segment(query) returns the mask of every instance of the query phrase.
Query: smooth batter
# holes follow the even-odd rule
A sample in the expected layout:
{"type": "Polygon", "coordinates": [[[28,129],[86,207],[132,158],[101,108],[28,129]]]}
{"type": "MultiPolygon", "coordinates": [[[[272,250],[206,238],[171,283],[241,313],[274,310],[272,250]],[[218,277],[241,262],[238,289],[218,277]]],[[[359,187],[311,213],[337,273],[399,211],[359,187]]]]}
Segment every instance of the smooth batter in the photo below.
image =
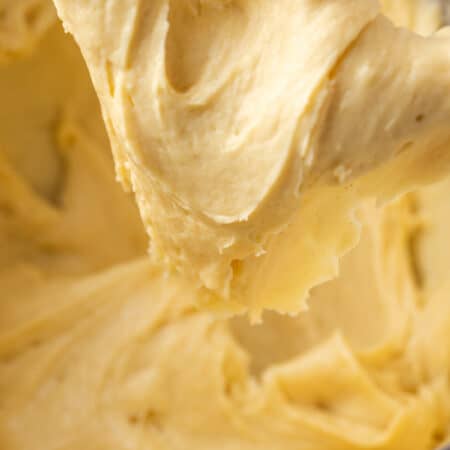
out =
{"type": "MultiPolygon", "coordinates": [[[[450,439],[450,313],[447,248],[450,209],[447,201],[450,185],[448,181],[411,193],[383,209],[366,200],[355,213],[362,226],[360,243],[342,259],[339,277],[312,290],[307,311],[293,318],[265,311],[261,325],[251,326],[246,318],[220,319],[195,307],[199,299],[190,279],[166,271],[146,257],[146,237],[136,208],[114,179],[114,170],[96,99],[79,51],[57,23],[34,39],[34,49],[2,64],[0,75],[0,124],[0,449],[5,450],[160,450],[267,450],[430,450],[450,439]]],[[[416,3],[404,0],[402,10],[396,1],[395,20],[427,34],[441,24],[431,21],[422,26],[408,17],[416,3]]]]}

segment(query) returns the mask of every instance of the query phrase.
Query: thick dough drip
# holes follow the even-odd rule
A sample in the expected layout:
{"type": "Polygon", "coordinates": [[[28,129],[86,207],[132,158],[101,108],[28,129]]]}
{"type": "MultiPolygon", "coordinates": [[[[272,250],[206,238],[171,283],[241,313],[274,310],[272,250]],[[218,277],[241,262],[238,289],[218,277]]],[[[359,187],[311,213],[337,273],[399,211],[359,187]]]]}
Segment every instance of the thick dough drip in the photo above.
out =
{"type": "Polygon", "coordinates": [[[337,275],[339,258],[357,242],[359,233],[352,214],[362,199],[376,195],[386,200],[423,183],[430,183],[448,171],[450,101],[446,94],[450,85],[449,40],[443,37],[424,38],[396,27],[379,13],[377,3],[370,0],[334,0],[323,2],[312,0],[255,1],[232,0],[159,0],[145,5],[135,0],[120,3],[84,1],[82,7],[66,0],[55,0],[65,27],[74,35],[85,58],[105,114],[119,175],[127,187],[134,191],[150,240],[150,256],[154,261],[187,275],[202,290],[198,301],[220,310],[249,312],[257,318],[264,309],[293,313],[305,308],[304,301],[312,287],[337,275]]]}

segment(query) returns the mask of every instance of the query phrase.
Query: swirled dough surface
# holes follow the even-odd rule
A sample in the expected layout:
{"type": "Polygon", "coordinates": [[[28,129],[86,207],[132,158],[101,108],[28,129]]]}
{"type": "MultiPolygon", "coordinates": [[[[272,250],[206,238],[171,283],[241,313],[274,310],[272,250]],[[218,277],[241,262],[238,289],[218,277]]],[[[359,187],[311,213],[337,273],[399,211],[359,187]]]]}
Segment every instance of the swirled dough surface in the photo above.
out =
{"type": "MultiPolygon", "coordinates": [[[[367,199],[354,212],[361,225],[361,241],[343,257],[338,277],[312,290],[308,310],[294,318],[264,311],[261,324],[252,327],[246,318],[221,319],[195,307],[199,299],[190,279],[168,272],[145,255],[147,238],[134,204],[115,181],[113,164],[96,97],[78,48],[56,23],[44,33],[36,29],[33,49],[0,63],[0,309],[0,449],[5,450],[263,450],[432,450],[450,439],[450,312],[448,272],[449,180],[415,191],[380,209],[367,199]]],[[[382,2],[396,22],[428,34],[441,25],[434,11],[413,0],[382,2]],[[429,14],[426,22],[415,19],[418,6],[429,14]]],[[[336,209],[340,198],[328,184],[320,198],[336,209]]],[[[109,118],[109,109],[103,104],[106,126],[122,122],[109,118]]],[[[89,1],[79,1],[79,14],[89,1]]],[[[104,15],[105,26],[116,17],[104,15]]],[[[126,150],[117,145],[116,158],[126,150]]],[[[111,1],[117,8],[128,3],[111,1]]],[[[105,44],[92,35],[92,43],[105,44]]],[[[117,74],[112,66],[104,74],[117,74]]],[[[313,225],[321,232],[321,219],[313,225]]]]}
{"type": "MultiPolygon", "coordinates": [[[[160,0],[149,2],[129,0],[123,2],[55,0],[60,17],[79,44],[98,92],[114,150],[117,170],[124,184],[134,191],[150,240],[150,257],[189,276],[202,290],[199,300],[221,309],[247,311],[257,318],[264,309],[298,313],[312,287],[338,274],[338,259],[356,243],[360,232],[352,213],[362,199],[376,194],[385,201],[414,186],[434,180],[448,168],[450,101],[447,93],[450,85],[449,38],[441,37],[424,38],[396,27],[380,13],[377,2],[370,0],[257,0],[160,0]]],[[[406,21],[405,7],[385,2],[397,19],[406,21]]]]}

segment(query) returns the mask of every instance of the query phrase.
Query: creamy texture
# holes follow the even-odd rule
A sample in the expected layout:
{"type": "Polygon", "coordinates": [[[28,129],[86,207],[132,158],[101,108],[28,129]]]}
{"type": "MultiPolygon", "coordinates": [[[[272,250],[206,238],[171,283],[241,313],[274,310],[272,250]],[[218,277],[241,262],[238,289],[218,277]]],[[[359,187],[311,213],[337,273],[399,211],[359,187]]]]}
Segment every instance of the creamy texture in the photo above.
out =
{"type": "MultiPolygon", "coordinates": [[[[94,91],[77,48],[56,24],[43,34],[36,30],[34,49],[0,64],[0,167],[0,449],[5,450],[217,450],[432,450],[450,439],[450,313],[448,271],[449,180],[409,194],[380,209],[367,200],[354,211],[361,226],[361,240],[343,259],[338,277],[312,290],[308,311],[294,317],[264,311],[261,324],[251,327],[247,317],[222,319],[195,307],[199,300],[190,280],[168,272],[145,256],[147,241],[136,207],[115,181],[113,164],[94,91]]],[[[420,2],[394,0],[383,5],[396,21],[427,34],[441,25],[430,21],[424,28],[409,12],[426,7],[420,2]]],[[[338,210],[337,196],[324,197],[330,207],[338,210]]],[[[319,220],[310,225],[319,234],[325,225],[319,220]]],[[[323,194],[337,191],[330,187],[323,194]]]]}
{"type": "Polygon", "coordinates": [[[144,233],[132,202],[117,184],[112,169],[112,162],[95,95],[76,47],[58,26],[51,29],[35,54],[14,63],[0,66],[0,96],[3,101],[0,110],[0,269],[10,270],[17,266],[42,268],[48,276],[55,274],[67,275],[89,273],[143,253],[146,245],[144,233]]]}
{"type": "Polygon", "coordinates": [[[255,328],[241,322],[216,321],[211,315],[193,310],[189,287],[175,279],[168,279],[146,261],[123,265],[73,283],[50,282],[34,288],[34,295],[6,297],[2,303],[8,318],[2,323],[1,354],[2,425],[0,434],[6,449],[39,448],[98,449],[197,449],[202,448],[263,449],[431,449],[446,436],[449,419],[448,352],[435,352],[435,342],[448,342],[449,317],[448,304],[438,297],[419,310],[415,292],[408,275],[407,258],[402,244],[410,224],[409,212],[399,205],[381,226],[381,233],[368,229],[364,244],[349,259],[340,282],[315,294],[314,309],[299,319],[268,315],[263,326],[255,328]],[[377,259],[373,253],[378,239],[392,239],[390,250],[377,259]],[[355,263],[365,263],[367,279],[353,285],[355,263]],[[365,310],[358,313],[359,296],[368,294],[365,310]],[[47,299],[66,293],[53,306],[47,299]],[[389,220],[407,225],[398,231],[389,220]],[[380,267],[392,258],[392,266],[380,267]],[[428,327],[432,320],[434,325],[431,336],[428,327]]]}
{"type": "Polygon", "coordinates": [[[422,35],[428,35],[434,32],[439,28],[449,23],[449,14],[450,10],[448,2],[437,0],[417,0],[413,1],[405,0],[400,0],[396,1],[390,0],[380,0],[383,11],[396,25],[409,28],[422,35]]]}
{"type": "Polygon", "coordinates": [[[0,0],[0,62],[4,63],[18,58],[31,52],[42,36],[56,20],[56,15],[54,9],[48,0],[0,0]]]}
{"type": "MultiPolygon", "coordinates": [[[[449,141],[450,100],[447,94],[450,84],[449,39],[442,37],[423,38],[395,27],[379,12],[377,2],[370,0],[285,0],[281,2],[234,0],[158,0],[147,4],[134,0],[124,2],[55,0],[66,29],[74,35],[85,58],[101,102],[115,156],[117,173],[126,187],[134,191],[150,238],[150,257],[189,276],[203,289],[199,299],[220,309],[250,311],[256,318],[264,308],[297,313],[311,287],[337,275],[339,258],[357,242],[359,230],[351,214],[362,198],[376,195],[387,200],[416,185],[432,181],[447,171],[449,159],[444,147],[449,141]]],[[[406,23],[412,9],[384,2],[400,22],[406,23]]]]}

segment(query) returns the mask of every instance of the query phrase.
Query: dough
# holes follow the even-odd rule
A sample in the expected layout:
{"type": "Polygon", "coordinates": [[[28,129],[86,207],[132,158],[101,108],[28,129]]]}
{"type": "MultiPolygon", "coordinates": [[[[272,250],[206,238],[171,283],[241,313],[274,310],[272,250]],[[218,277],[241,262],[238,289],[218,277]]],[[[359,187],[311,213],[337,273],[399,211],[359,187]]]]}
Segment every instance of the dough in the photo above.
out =
{"type": "MultiPolygon", "coordinates": [[[[450,314],[448,268],[449,180],[411,193],[380,209],[369,199],[356,208],[355,217],[361,225],[361,241],[343,257],[338,277],[312,290],[308,310],[295,317],[264,311],[261,325],[250,325],[247,317],[224,319],[197,308],[198,296],[189,280],[176,273],[169,273],[146,256],[146,235],[133,202],[115,182],[113,164],[99,109],[82,58],[70,37],[55,24],[40,38],[31,54],[22,54],[0,67],[0,125],[0,450],[219,450],[432,450],[450,440],[450,314]]],[[[404,0],[405,14],[416,3],[404,0]]],[[[403,24],[413,27],[405,15],[403,24]]]]}
{"type": "Polygon", "coordinates": [[[436,296],[421,310],[409,269],[408,248],[404,245],[414,220],[407,204],[399,205],[377,223],[380,227],[365,230],[362,245],[344,259],[343,277],[313,294],[312,310],[295,320],[273,314],[265,316],[264,325],[252,328],[247,321],[223,321],[195,309],[189,285],[163,275],[145,259],[72,282],[46,282],[19,296],[7,296],[2,302],[2,334],[0,340],[2,409],[0,434],[4,449],[43,448],[90,449],[112,448],[117,449],[279,449],[430,449],[443,440],[450,421],[449,351],[435,352],[435,342],[449,342],[449,304],[436,296]],[[377,257],[379,239],[390,241],[387,250],[377,257]],[[355,276],[354,265],[361,265],[361,278],[355,276]]]}
{"type": "Polygon", "coordinates": [[[150,258],[189,276],[201,289],[199,300],[223,311],[249,311],[256,319],[265,308],[293,314],[303,308],[310,288],[338,274],[338,259],[357,242],[359,233],[352,212],[362,199],[376,195],[385,201],[421,183],[433,181],[448,171],[450,101],[447,94],[449,85],[449,38],[433,37],[426,39],[394,27],[378,10],[377,2],[369,0],[281,0],[174,0],[110,2],[55,0],[60,17],[79,44],[98,93],[114,151],[117,171],[124,185],[134,191],[150,240],[150,258]]]}
{"type": "Polygon", "coordinates": [[[47,0],[0,0],[0,62],[4,63],[18,58],[31,52],[42,36],[56,20],[56,15],[51,3],[47,0]]]}
{"type": "Polygon", "coordinates": [[[57,274],[75,275],[101,269],[144,253],[146,245],[145,235],[134,205],[115,181],[110,153],[96,98],[87,73],[75,45],[62,31],[59,25],[51,28],[35,53],[15,62],[0,66],[0,214],[0,269],[12,269],[17,265],[37,265],[50,275],[57,274]]]}

